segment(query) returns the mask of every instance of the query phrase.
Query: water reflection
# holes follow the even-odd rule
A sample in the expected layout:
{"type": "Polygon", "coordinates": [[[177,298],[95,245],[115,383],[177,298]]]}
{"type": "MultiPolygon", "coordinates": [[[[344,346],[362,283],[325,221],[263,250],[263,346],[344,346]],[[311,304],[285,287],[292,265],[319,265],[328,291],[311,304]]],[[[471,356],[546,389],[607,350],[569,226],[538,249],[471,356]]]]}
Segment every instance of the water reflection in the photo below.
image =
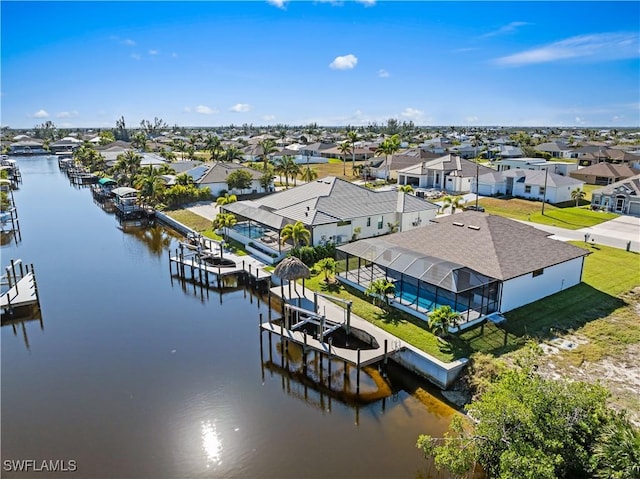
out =
{"type": "Polygon", "coordinates": [[[41,311],[38,307],[33,307],[29,313],[20,317],[13,317],[6,313],[3,312],[1,322],[2,327],[10,327],[13,331],[14,336],[18,337],[18,328],[21,329],[23,340],[26,348],[29,352],[31,348],[27,331],[27,323],[34,321],[38,321],[40,326],[40,330],[44,332],[44,326],[41,311]]]}
{"type": "Polygon", "coordinates": [[[215,424],[210,421],[206,421],[201,423],[202,435],[202,447],[206,455],[208,468],[211,464],[215,465],[219,465],[222,463],[221,456],[223,448],[221,439],[216,430],[215,424]]]}
{"type": "Polygon", "coordinates": [[[139,222],[124,222],[120,222],[120,227],[123,232],[134,236],[145,244],[150,252],[158,256],[162,255],[170,246],[173,238],[177,238],[177,235],[171,235],[168,230],[158,225],[139,224],[139,222]]]}

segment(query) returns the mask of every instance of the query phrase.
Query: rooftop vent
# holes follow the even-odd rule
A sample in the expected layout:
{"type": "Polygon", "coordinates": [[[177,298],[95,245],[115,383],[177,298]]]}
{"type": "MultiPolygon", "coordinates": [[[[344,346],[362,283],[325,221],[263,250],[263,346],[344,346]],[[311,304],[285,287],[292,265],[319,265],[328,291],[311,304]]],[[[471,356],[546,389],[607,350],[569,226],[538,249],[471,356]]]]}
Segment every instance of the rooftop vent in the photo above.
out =
{"type": "Polygon", "coordinates": [[[455,226],[462,227],[465,225],[462,223],[456,222],[451,223],[455,226]]]}
{"type": "Polygon", "coordinates": [[[478,226],[472,225],[468,225],[468,228],[474,230],[480,230],[480,227],[478,226]]]}

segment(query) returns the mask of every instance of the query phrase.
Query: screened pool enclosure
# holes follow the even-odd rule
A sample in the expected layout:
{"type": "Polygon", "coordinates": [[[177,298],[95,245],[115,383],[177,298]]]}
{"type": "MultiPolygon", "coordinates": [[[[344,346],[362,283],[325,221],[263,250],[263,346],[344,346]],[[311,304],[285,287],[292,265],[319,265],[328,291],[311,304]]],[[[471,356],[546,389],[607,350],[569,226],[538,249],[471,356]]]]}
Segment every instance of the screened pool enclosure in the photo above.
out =
{"type": "Polygon", "coordinates": [[[497,310],[499,301],[499,281],[459,264],[423,254],[376,238],[369,238],[338,247],[338,278],[364,291],[372,281],[383,277],[395,285],[394,306],[421,317],[440,306],[447,305],[459,313],[463,322],[471,321],[497,310]]]}

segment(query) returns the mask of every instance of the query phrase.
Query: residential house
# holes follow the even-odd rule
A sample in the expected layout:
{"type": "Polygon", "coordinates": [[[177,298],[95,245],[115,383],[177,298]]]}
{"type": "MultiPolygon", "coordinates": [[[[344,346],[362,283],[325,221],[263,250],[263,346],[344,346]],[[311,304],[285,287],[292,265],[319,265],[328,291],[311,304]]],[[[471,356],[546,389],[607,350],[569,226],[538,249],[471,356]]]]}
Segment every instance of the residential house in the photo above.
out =
{"type": "MultiPolygon", "coordinates": [[[[184,172],[194,179],[194,183],[200,188],[208,187],[214,197],[220,196],[223,192],[227,192],[235,194],[243,194],[263,192],[264,188],[261,186],[260,181],[264,173],[260,171],[245,167],[239,164],[222,162],[215,162],[213,163],[208,163],[197,166],[184,172]],[[247,189],[243,190],[233,189],[229,188],[227,181],[228,175],[233,172],[239,170],[244,170],[249,172],[252,177],[251,186],[247,189]]],[[[268,189],[272,189],[271,185],[268,189]]]]}
{"type": "Polygon", "coordinates": [[[590,166],[597,163],[604,162],[619,164],[629,164],[640,163],[640,156],[635,155],[626,151],[597,145],[586,145],[576,150],[579,165],[585,167],[590,166]]]}
{"type": "MultiPolygon", "coordinates": [[[[395,231],[406,231],[427,223],[436,216],[438,206],[409,194],[395,191],[375,191],[338,178],[330,176],[251,201],[240,201],[222,206],[224,210],[235,214],[244,232],[246,225],[253,225],[277,236],[285,225],[302,222],[311,233],[311,245],[317,245],[330,242],[340,244],[359,238],[379,236],[395,231]]],[[[236,233],[235,239],[244,242],[263,243],[260,237],[243,238],[236,233]]],[[[270,247],[272,253],[281,253],[280,246],[278,242],[270,247]]],[[[269,245],[262,244],[263,249],[269,245]]]]}
{"type": "Polygon", "coordinates": [[[570,176],[576,179],[583,181],[588,184],[604,186],[629,178],[636,175],[640,174],[640,170],[631,167],[626,164],[617,164],[602,162],[580,169],[576,171],[571,172],[570,176]]]}
{"type": "MultiPolygon", "coordinates": [[[[572,200],[571,193],[577,188],[583,188],[584,182],[570,177],[552,173],[547,170],[509,170],[500,172],[495,171],[479,176],[477,193],[484,196],[501,195],[506,195],[541,201],[545,201],[549,203],[560,203],[572,200]]],[[[472,183],[472,192],[476,193],[476,185],[472,183]]]]}
{"type": "Polygon", "coordinates": [[[543,158],[533,158],[525,157],[523,158],[507,158],[493,162],[491,165],[499,171],[504,171],[512,169],[519,169],[540,170],[547,169],[551,172],[562,175],[567,175],[578,168],[577,163],[556,161],[547,161],[543,158]]]}
{"type": "Polygon", "coordinates": [[[640,174],[623,180],[616,182],[592,192],[592,206],[616,213],[640,216],[640,174]]]}
{"type": "Polygon", "coordinates": [[[398,185],[410,185],[416,189],[430,189],[434,188],[452,193],[468,192],[477,175],[482,175],[493,171],[493,170],[477,163],[450,154],[426,161],[397,171],[398,185]]]}
{"type": "Polygon", "coordinates": [[[539,144],[535,146],[536,150],[544,152],[551,154],[552,158],[577,158],[577,154],[572,147],[568,144],[561,141],[552,141],[539,144]]]}
{"type": "Polygon", "coordinates": [[[338,258],[349,270],[338,273],[338,279],[363,291],[374,279],[383,278],[393,282],[396,290],[392,305],[424,319],[437,306],[448,305],[460,314],[463,322],[477,321],[494,312],[507,312],[581,283],[585,256],[589,251],[573,245],[549,238],[550,234],[520,222],[499,216],[470,211],[461,213],[437,218],[434,222],[419,228],[378,238],[364,239],[338,247],[338,258]]]}

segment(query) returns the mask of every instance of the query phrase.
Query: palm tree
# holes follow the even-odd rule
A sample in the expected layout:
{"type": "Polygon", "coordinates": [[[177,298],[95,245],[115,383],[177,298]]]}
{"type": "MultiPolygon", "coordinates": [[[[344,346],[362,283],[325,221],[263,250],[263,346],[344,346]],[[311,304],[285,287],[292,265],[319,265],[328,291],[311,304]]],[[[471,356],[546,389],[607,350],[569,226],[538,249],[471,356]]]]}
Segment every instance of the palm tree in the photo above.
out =
{"type": "Polygon", "coordinates": [[[142,151],[146,151],[147,137],[147,135],[143,132],[138,132],[133,136],[132,141],[132,146],[142,151]]]}
{"type": "Polygon", "coordinates": [[[268,165],[266,170],[260,178],[259,181],[260,185],[264,190],[266,192],[272,184],[272,183],[274,176],[274,171],[272,166],[268,165]]]}
{"type": "Polygon", "coordinates": [[[389,304],[390,297],[395,291],[395,286],[392,282],[385,278],[379,278],[372,281],[369,285],[365,291],[365,294],[372,297],[374,305],[378,305],[378,301],[389,304]]]}
{"type": "Polygon", "coordinates": [[[228,229],[234,226],[237,222],[235,215],[231,213],[219,213],[216,217],[213,222],[213,228],[218,229],[223,229],[223,234],[226,242],[228,240],[228,229]]]}
{"type": "Polygon", "coordinates": [[[576,207],[579,206],[579,202],[585,198],[586,196],[586,192],[579,187],[578,187],[571,192],[571,198],[576,201],[576,207]]]}
{"type": "Polygon", "coordinates": [[[244,154],[242,150],[231,144],[224,152],[220,158],[224,162],[232,162],[235,160],[244,160],[244,154]]]}
{"type": "Polygon", "coordinates": [[[400,191],[404,193],[412,194],[414,191],[412,185],[406,184],[407,185],[402,185],[397,189],[400,191]]]}
{"type": "Polygon", "coordinates": [[[314,180],[318,177],[318,171],[314,169],[308,165],[302,170],[301,177],[302,181],[310,182],[314,180]]]}
{"type": "Polygon", "coordinates": [[[353,131],[349,131],[347,135],[350,142],[351,142],[352,164],[352,174],[355,170],[355,144],[358,140],[358,135],[356,131],[352,130],[353,131]]]}
{"type": "Polygon", "coordinates": [[[338,146],[338,150],[339,150],[342,156],[343,166],[343,176],[346,176],[346,154],[347,154],[351,152],[351,145],[347,142],[345,141],[338,146]]]}
{"type": "Polygon", "coordinates": [[[151,165],[142,169],[140,173],[136,176],[134,185],[140,192],[141,197],[144,202],[152,206],[156,204],[164,188],[165,184],[163,180],[153,166],[151,165]]]}
{"type": "Polygon", "coordinates": [[[283,155],[276,163],[276,170],[280,175],[282,182],[282,174],[285,178],[286,187],[289,188],[289,177],[297,177],[297,174],[299,174],[300,170],[293,157],[289,155],[283,155]]]}
{"type": "Polygon", "coordinates": [[[258,142],[258,146],[260,147],[262,151],[261,155],[264,167],[265,170],[269,162],[269,155],[273,153],[278,151],[274,140],[270,139],[265,139],[258,142]]]}
{"type": "Polygon", "coordinates": [[[162,164],[155,167],[156,172],[160,175],[175,175],[175,170],[168,164],[162,164]]]}
{"type": "Polygon", "coordinates": [[[186,151],[187,146],[186,145],[184,141],[180,139],[181,140],[174,141],[174,145],[175,149],[181,152],[181,159],[184,160],[184,154],[186,151]]]}
{"type": "Polygon", "coordinates": [[[437,308],[428,314],[428,326],[435,335],[440,337],[448,334],[448,328],[451,326],[456,326],[457,322],[460,318],[460,314],[455,311],[448,305],[444,305],[437,308]]]}
{"type": "Polygon", "coordinates": [[[287,224],[282,230],[280,234],[281,238],[281,243],[284,244],[287,240],[291,240],[294,246],[297,247],[303,244],[309,245],[311,238],[311,233],[305,226],[302,222],[299,221],[293,224],[287,224]]]}
{"type": "Polygon", "coordinates": [[[335,259],[329,257],[325,258],[319,260],[315,265],[316,268],[324,273],[325,283],[329,283],[329,276],[335,274],[337,266],[335,259]]]}
{"type": "Polygon", "coordinates": [[[139,154],[131,150],[129,150],[124,153],[117,156],[117,160],[113,168],[113,169],[117,174],[119,182],[126,186],[130,186],[133,179],[138,172],[142,158],[139,154]]]}
{"type": "Polygon", "coordinates": [[[211,156],[210,159],[213,161],[217,161],[221,148],[221,143],[220,138],[214,135],[210,134],[206,136],[205,146],[205,150],[209,152],[211,156]]]}
{"type": "Polygon", "coordinates": [[[184,173],[177,175],[175,178],[175,184],[178,185],[186,186],[193,185],[194,183],[193,177],[185,173],[184,173]]]}
{"type": "Polygon", "coordinates": [[[225,193],[225,195],[217,198],[216,203],[219,206],[221,206],[229,204],[237,201],[237,196],[234,194],[225,193]]]}
{"type": "Polygon", "coordinates": [[[595,478],[626,478],[635,479],[640,478],[640,430],[635,429],[624,414],[615,414],[603,427],[594,449],[592,459],[596,466],[595,478]]]}
{"type": "Polygon", "coordinates": [[[385,178],[388,182],[390,176],[388,160],[389,156],[395,154],[400,148],[400,140],[398,135],[396,134],[384,140],[383,141],[376,150],[376,155],[378,156],[385,155],[385,178]]]}
{"type": "Polygon", "coordinates": [[[448,195],[443,198],[442,212],[443,210],[443,213],[445,209],[450,206],[451,208],[451,213],[453,214],[457,208],[461,208],[463,199],[461,196],[454,196],[448,195]]]}

